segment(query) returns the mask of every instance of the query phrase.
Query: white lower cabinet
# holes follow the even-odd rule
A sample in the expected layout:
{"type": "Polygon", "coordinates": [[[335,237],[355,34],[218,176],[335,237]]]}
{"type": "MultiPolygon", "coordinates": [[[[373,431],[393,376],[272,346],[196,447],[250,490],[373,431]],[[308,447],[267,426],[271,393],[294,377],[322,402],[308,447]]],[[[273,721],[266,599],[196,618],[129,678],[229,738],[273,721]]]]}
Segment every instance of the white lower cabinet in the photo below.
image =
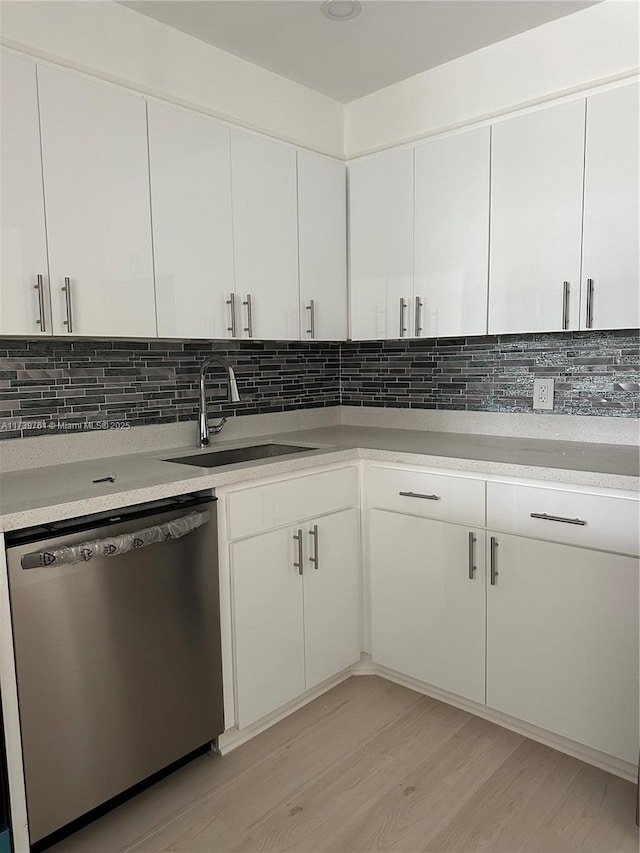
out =
{"type": "Polygon", "coordinates": [[[333,514],[303,525],[304,579],[304,633],[306,689],[310,689],[358,660],[361,652],[360,612],[361,608],[359,510],[355,508],[333,514]]]}
{"type": "Polygon", "coordinates": [[[313,520],[309,520],[232,543],[231,552],[235,670],[238,727],[242,729],[357,661],[360,655],[359,509],[349,509],[313,520]]]}
{"type": "Polygon", "coordinates": [[[485,694],[485,564],[484,531],[465,526],[373,509],[370,514],[370,560],[372,615],[372,654],[374,662],[458,695],[484,704],[485,694]]]}
{"type": "Polygon", "coordinates": [[[631,763],[638,759],[638,564],[635,558],[503,534],[488,534],[495,542],[495,584],[487,584],[487,705],[497,710],[631,763]]]}

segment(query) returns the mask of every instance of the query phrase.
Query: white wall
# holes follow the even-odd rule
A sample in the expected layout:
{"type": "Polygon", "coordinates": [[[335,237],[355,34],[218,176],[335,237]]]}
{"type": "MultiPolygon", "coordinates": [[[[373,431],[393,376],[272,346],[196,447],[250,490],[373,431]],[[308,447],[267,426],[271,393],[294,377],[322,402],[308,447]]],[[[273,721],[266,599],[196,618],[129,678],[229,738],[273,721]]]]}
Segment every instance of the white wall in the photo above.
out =
{"type": "Polygon", "coordinates": [[[351,102],[345,108],[345,154],[349,158],[473,122],[483,120],[549,99],[636,73],[639,65],[638,6],[635,0],[607,0],[602,3],[492,45],[351,102]]]}
{"type": "Polygon", "coordinates": [[[92,0],[84,2],[17,2],[10,0],[1,4],[0,32],[3,44],[73,68],[95,74],[115,82],[204,111],[223,119],[335,156],[343,156],[343,107],[335,101],[115,3],[92,0]]]}

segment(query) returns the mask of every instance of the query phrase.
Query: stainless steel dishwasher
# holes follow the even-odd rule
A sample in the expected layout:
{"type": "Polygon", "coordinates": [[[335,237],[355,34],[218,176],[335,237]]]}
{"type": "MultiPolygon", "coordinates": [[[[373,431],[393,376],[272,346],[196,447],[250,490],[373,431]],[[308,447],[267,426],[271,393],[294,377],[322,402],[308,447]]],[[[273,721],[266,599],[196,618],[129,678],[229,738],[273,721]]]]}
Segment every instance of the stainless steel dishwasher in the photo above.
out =
{"type": "Polygon", "coordinates": [[[31,843],[36,842],[216,738],[224,730],[223,715],[215,497],[190,495],[7,534],[7,554],[28,811],[31,843]]]}

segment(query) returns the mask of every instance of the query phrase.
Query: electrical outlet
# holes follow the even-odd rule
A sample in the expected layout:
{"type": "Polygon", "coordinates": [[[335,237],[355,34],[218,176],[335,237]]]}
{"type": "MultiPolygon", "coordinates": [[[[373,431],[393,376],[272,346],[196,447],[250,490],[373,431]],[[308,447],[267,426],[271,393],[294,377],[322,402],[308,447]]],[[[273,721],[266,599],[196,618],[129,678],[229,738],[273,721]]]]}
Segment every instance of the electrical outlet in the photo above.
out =
{"type": "Polygon", "coordinates": [[[554,378],[547,378],[543,379],[534,379],[533,409],[552,410],[554,406],[554,378]]]}

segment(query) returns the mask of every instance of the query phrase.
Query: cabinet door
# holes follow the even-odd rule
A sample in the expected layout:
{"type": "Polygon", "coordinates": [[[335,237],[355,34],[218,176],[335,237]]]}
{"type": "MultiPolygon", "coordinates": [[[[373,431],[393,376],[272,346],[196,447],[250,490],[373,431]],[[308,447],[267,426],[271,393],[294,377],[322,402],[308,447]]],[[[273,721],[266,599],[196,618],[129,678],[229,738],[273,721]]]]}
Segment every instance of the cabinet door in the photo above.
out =
{"type": "Polygon", "coordinates": [[[294,563],[298,558],[297,544],[292,537],[297,529],[285,528],[233,543],[231,547],[233,614],[238,726],[243,728],[303,693],[305,689],[304,635],[303,624],[303,579],[294,563]]]}
{"type": "Polygon", "coordinates": [[[585,113],[585,101],[580,100],[528,114],[496,124],[492,131],[492,181],[489,304],[489,333],[552,331],[578,328],[579,309],[585,113]],[[565,301],[565,286],[569,292],[565,301]]]}
{"type": "Polygon", "coordinates": [[[236,286],[242,306],[240,326],[243,336],[278,340],[299,338],[299,311],[296,155],[295,148],[255,135],[231,131],[233,204],[236,286]]]}
{"type": "Polygon", "coordinates": [[[2,109],[1,179],[2,193],[1,241],[0,252],[0,334],[33,335],[51,332],[48,295],[48,276],[37,94],[36,67],[33,62],[8,53],[2,53],[1,95],[2,109]]]}
{"type": "Polygon", "coordinates": [[[639,208],[639,108],[640,88],[637,83],[587,98],[583,264],[583,293],[580,328],[637,328],[640,322],[639,208]]]}
{"type": "Polygon", "coordinates": [[[150,100],[148,104],[149,150],[158,332],[159,337],[202,338],[227,338],[233,336],[229,302],[234,288],[230,145],[230,130],[208,118],[150,100]]]}
{"type": "Polygon", "coordinates": [[[347,336],[346,226],[346,172],[344,164],[306,151],[298,151],[298,191],[300,294],[300,326],[302,339],[345,340],[347,336]]]}
{"type": "Polygon", "coordinates": [[[484,532],[473,528],[377,510],[370,512],[372,624],[372,653],[375,662],[443,689],[481,703],[485,702],[485,585],[484,532]],[[471,552],[469,534],[474,537],[471,552]],[[470,573],[470,563],[476,568],[470,573]]]}
{"type": "Polygon", "coordinates": [[[498,710],[632,763],[638,759],[638,561],[631,558],[496,533],[496,584],[487,588],[487,704],[498,710]]]}
{"type": "Polygon", "coordinates": [[[487,321],[489,219],[490,127],[480,129],[425,143],[415,148],[414,326],[410,333],[417,337],[435,337],[485,334],[487,321]]]}
{"type": "Polygon", "coordinates": [[[304,580],[304,620],[306,675],[306,689],[311,688],[359,660],[361,651],[360,588],[360,543],[359,509],[350,509],[304,524],[305,541],[304,580]]]}
{"type": "Polygon", "coordinates": [[[351,339],[391,339],[408,336],[411,328],[413,296],[413,150],[404,148],[352,164],[349,168],[350,288],[351,339]],[[407,303],[401,318],[400,299],[407,303]]]}
{"type": "Polygon", "coordinates": [[[153,278],[145,102],[142,96],[42,65],[38,71],[44,178],[54,334],[67,334],[71,331],[67,322],[71,313],[73,334],[85,336],[126,336],[151,337],[156,335],[154,284],[153,278]],[[70,291],[64,292],[65,278],[69,279],[70,291]]]}

